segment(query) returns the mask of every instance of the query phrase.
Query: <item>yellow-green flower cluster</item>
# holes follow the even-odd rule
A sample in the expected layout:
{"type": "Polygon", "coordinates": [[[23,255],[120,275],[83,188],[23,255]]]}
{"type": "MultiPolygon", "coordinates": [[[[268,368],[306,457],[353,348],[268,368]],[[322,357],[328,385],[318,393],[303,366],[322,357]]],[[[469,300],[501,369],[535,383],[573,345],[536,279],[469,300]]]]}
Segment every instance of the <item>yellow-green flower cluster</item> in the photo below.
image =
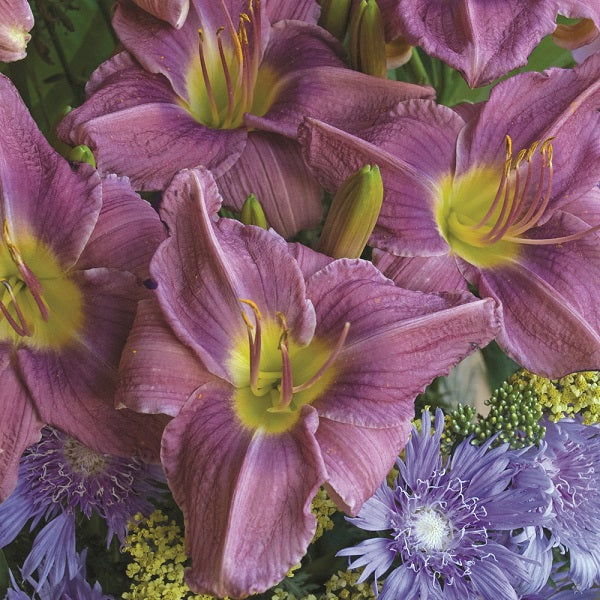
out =
{"type": "Polygon", "coordinates": [[[600,372],[594,371],[588,371],[571,374],[557,380],[550,380],[535,375],[527,371],[520,371],[513,376],[514,381],[527,386],[535,395],[542,408],[547,412],[553,421],[578,414],[582,416],[584,424],[589,425],[600,422],[600,372]]]}
{"type": "Polygon", "coordinates": [[[317,528],[312,541],[314,542],[322,536],[324,532],[333,529],[334,524],[331,517],[336,511],[337,507],[329,497],[323,488],[320,488],[314,499],[313,498],[311,509],[317,520],[317,528]]]}
{"type": "MultiPolygon", "coordinates": [[[[361,574],[361,570],[353,572],[347,571],[339,571],[330,578],[324,585],[324,592],[317,595],[313,594],[298,596],[282,587],[275,588],[270,600],[373,600],[375,597],[371,584],[367,582],[356,583],[361,574]]],[[[379,582],[380,587],[383,582],[379,582]]]]}
{"type": "Polygon", "coordinates": [[[127,574],[131,581],[130,591],[123,594],[122,599],[128,600],[213,600],[211,596],[193,594],[184,582],[184,564],[187,558],[184,549],[181,528],[158,509],[147,519],[140,514],[136,515],[130,525],[129,531],[123,551],[131,555],[133,562],[127,566],[127,574]]]}
{"type": "Polygon", "coordinates": [[[376,597],[373,591],[372,584],[367,582],[356,583],[361,574],[361,570],[352,572],[348,571],[339,571],[330,578],[325,584],[325,595],[318,600],[369,600],[376,597]]]}

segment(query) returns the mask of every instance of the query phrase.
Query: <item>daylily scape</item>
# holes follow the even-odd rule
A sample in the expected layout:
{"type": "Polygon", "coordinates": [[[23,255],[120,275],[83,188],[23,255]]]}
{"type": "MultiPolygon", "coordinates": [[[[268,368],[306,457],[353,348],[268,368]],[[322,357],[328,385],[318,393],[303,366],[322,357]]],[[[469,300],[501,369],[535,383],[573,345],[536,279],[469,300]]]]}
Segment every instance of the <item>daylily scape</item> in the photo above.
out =
{"type": "Polygon", "coordinates": [[[600,485],[600,269],[600,8],[590,0],[483,1],[370,0],[0,0],[0,431],[0,596],[8,600],[199,600],[256,597],[260,600],[593,600],[600,589],[600,485]]]}

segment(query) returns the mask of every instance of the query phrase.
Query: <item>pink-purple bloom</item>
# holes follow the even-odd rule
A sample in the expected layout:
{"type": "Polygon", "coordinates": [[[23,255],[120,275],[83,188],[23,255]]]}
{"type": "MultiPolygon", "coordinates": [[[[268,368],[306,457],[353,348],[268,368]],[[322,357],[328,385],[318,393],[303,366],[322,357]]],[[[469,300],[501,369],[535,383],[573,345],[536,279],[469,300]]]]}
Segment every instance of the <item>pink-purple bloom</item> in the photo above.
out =
{"type": "Polygon", "coordinates": [[[354,515],[384,477],[407,438],[414,398],[435,376],[445,372],[467,354],[493,337],[496,328],[495,303],[461,294],[446,296],[401,290],[365,260],[334,260],[298,247],[290,247],[275,233],[227,219],[214,220],[222,201],[210,172],[193,170],[178,174],[164,196],[161,214],[171,234],[152,258],[150,272],[156,284],[155,299],[142,300],[121,364],[119,401],[134,410],[172,415],[163,437],[162,458],[169,486],[186,519],[186,546],[192,562],[186,580],[193,590],[220,596],[242,596],[263,590],[283,579],[288,569],[301,559],[314,533],[316,522],[309,503],[323,483],[340,508],[354,515]]]}
{"type": "Polygon", "coordinates": [[[347,68],[341,44],[316,24],[318,6],[314,0],[284,0],[276,2],[263,0],[191,1],[185,24],[177,30],[124,0],[117,7],[113,25],[126,49],[96,69],[87,86],[88,99],[81,107],[71,112],[59,127],[59,134],[67,143],[88,145],[93,150],[100,171],[127,175],[138,190],[164,189],[178,169],[202,166],[211,170],[230,206],[239,210],[251,192],[260,200],[270,225],[286,238],[318,223],[322,215],[321,190],[302,161],[296,141],[297,128],[303,116],[312,116],[348,130],[370,121],[377,112],[391,108],[401,99],[432,96],[432,89],[370,77],[347,68]]]}
{"type": "Polygon", "coordinates": [[[573,70],[551,69],[543,73],[524,73],[495,86],[487,103],[450,109],[422,99],[405,102],[354,137],[325,124],[307,119],[300,134],[307,160],[325,186],[334,190],[351,171],[366,163],[379,165],[386,191],[379,219],[369,243],[377,248],[373,262],[399,285],[426,291],[475,288],[481,297],[492,297],[502,306],[502,325],[497,341],[510,357],[533,372],[556,378],[581,369],[597,369],[600,365],[600,321],[596,284],[600,277],[600,241],[596,228],[599,222],[600,143],[597,133],[600,126],[600,56],[595,56],[573,70]]]}
{"type": "Polygon", "coordinates": [[[0,0],[0,62],[10,62],[22,59],[26,56],[26,46],[31,37],[29,31],[33,28],[34,22],[34,18],[27,0],[0,0]]]}
{"type": "Polygon", "coordinates": [[[526,63],[529,55],[543,37],[555,31],[557,14],[575,18],[585,18],[593,20],[596,26],[600,27],[600,8],[596,0],[504,0],[498,2],[483,0],[452,0],[446,3],[435,0],[378,0],[385,18],[387,34],[391,37],[404,36],[409,43],[420,46],[430,55],[437,57],[461,72],[471,87],[483,85],[526,63]]]}
{"type": "Polygon", "coordinates": [[[440,442],[444,426],[443,412],[438,408],[432,432],[429,412],[424,411],[420,433],[415,428],[405,450],[405,460],[397,459],[399,474],[391,487],[384,483],[364,505],[357,517],[349,520],[362,529],[385,532],[385,536],[366,540],[354,547],[341,550],[337,555],[354,557],[349,568],[365,567],[358,582],[364,581],[373,573],[376,581],[393,568],[385,579],[379,596],[380,600],[410,600],[427,599],[463,600],[469,598],[481,598],[485,600],[517,600],[516,585],[527,576],[526,561],[516,552],[505,547],[500,535],[510,529],[540,523],[544,519],[547,503],[535,486],[515,485],[514,479],[519,470],[513,461],[519,454],[509,450],[508,444],[493,448],[491,439],[480,446],[472,445],[470,439],[460,443],[446,462],[440,454],[440,442]]]}
{"type": "Polygon", "coordinates": [[[133,0],[137,6],[156,17],[168,23],[177,29],[181,28],[187,16],[189,9],[189,0],[133,0]]]}
{"type": "Polygon", "coordinates": [[[0,365],[2,420],[0,428],[0,498],[5,499],[15,487],[20,456],[26,447],[39,440],[41,427],[48,423],[68,433],[94,449],[124,455],[142,454],[156,457],[164,421],[113,408],[117,366],[143,287],[140,282],[147,276],[149,257],[165,234],[156,213],[132,191],[127,181],[113,176],[101,181],[99,175],[87,164],[74,169],[49,146],[32,119],[10,80],[0,75],[0,365]]]}

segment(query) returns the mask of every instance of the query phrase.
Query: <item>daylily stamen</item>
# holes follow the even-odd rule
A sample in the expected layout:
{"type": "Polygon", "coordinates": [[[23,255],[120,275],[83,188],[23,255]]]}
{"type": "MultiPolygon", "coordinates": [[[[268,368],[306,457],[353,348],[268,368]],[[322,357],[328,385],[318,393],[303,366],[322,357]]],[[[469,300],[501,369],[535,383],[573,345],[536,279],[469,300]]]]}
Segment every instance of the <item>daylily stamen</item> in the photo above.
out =
{"type": "Polygon", "coordinates": [[[340,352],[346,340],[350,326],[350,322],[346,322],[333,350],[327,360],[313,376],[303,384],[293,387],[293,393],[297,393],[308,389],[317,382],[329,367],[336,359],[340,352]]]}
{"type": "Polygon", "coordinates": [[[260,368],[261,348],[262,342],[261,321],[262,317],[257,305],[251,300],[239,298],[239,301],[251,307],[254,313],[255,319],[255,330],[252,334],[254,328],[245,312],[242,309],[242,316],[247,326],[250,351],[249,362],[250,360],[250,386],[255,395],[261,395],[258,388],[260,368]]]}
{"type": "Polygon", "coordinates": [[[209,76],[205,58],[203,48],[204,38],[202,30],[198,30],[199,38],[199,55],[203,79],[205,84],[207,97],[209,101],[212,117],[215,123],[219,121],[219,112],[216,103],[209,76]]]}
{"type": "Polygon", "coordinates": [[[282,369],[280,387],[280,401],[278,409],[285,409],[290,405],[293,395],[293,377],[287,342],[287,333],[283,332],[279,347],[281,352],[282,360],[282,369]]]}
{"type": "Polygon", "coordinates": [[[217,38],[219,53],[224,74],[227,89],[228,103],[227,113],[224,125],[225,127],[229,125],[233,116],[234,108],[234,94],[230,74],[225,55],[221,35],[224,30],[224,27],[220,27],[217,31],[217,38]]]}
{"type": "Polygon", "coordinates": [[[0,310],[10,325],[19,336],[26,337],[31,336],[31,331],[27,325],[27,323],[16,299],[16,295],[13,291],[12,287],[6,279],[2,279],[0,282],[6,289],[13,307],[16,313],[20,324],[15,321],[9,311],[5,306],[3,301],[0,301],[0,310]]]}
{"type": "Polygon", "coordinates": [[[25,262],[20,253],[17,247],[12,240],[7,219],[4,219],[3,226],[3,239],[9,253],[11,259],[17,268],[21,276],[22,281],[26,285],[34,300],[37,306],[41,316],[44,321],[48,321],[49,315],[47,307],[42,296],[44,291],[43,286],[25,262]]]}

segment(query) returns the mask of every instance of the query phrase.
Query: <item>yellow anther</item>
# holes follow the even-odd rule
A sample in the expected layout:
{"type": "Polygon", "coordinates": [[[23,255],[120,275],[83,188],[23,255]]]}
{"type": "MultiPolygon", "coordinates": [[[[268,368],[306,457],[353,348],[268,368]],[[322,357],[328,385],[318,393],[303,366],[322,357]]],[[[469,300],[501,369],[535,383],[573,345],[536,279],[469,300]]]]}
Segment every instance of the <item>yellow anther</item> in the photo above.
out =
{"type": "Polygon", "coordinates": [[[540,143],[539,139],[532,144],[531,145],[527,151],[526,158],[527,162],[530,162],[535,151],[538,147],[540,143]]]}
{"type": "MultiPolygon", "coordinates": [[[[237,298],[240,302],[247,305],[251,307],[254,313],[256,321],[263,319],[261,313],[256,303],[251,300],[247,299],[237,298]]],[[[254,328],[245,312],[242,309],[241,313],[244,320],[246,324],[249,328],[254,328]]]]}
{"type": "Polygon", "coordinates": [[[506,150],[506,156],[507,160],[508,160],[512,159],[512,138],[508,135],[505,136],[506,150]]]}

